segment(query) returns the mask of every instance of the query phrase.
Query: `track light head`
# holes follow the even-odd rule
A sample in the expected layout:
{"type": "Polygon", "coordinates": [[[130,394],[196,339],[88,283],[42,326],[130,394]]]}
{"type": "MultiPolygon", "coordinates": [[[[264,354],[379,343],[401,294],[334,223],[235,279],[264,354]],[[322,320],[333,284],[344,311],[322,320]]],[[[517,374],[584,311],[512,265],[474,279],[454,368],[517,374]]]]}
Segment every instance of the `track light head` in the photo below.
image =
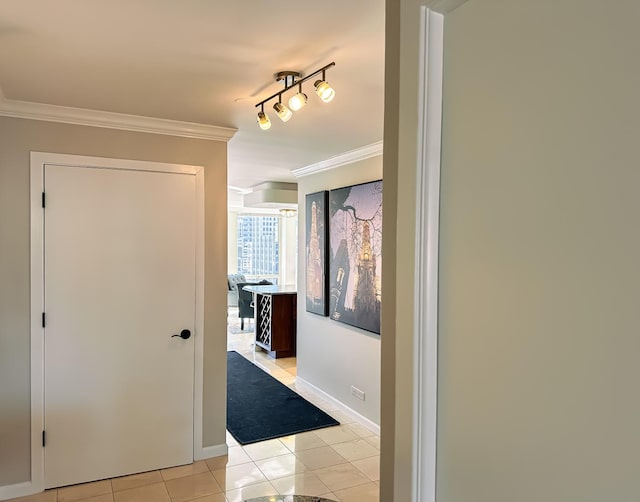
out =
{"type": "Polygon", "coordinates": [[[258,111],[257,121],[259,125],[262,130],[268,130],[271,126],[271,122],[269,118],[264,112],[265,111],[260,111],[259,113],[258,111]]]}
{"type": "Polygon", "coordinates": [[[278,116],[283,122],[287,122],[292,116],[293,114],[291,110],[286,106],[280,102],[278,102],[273,107],[276,112],[278,116]]]}
{"type": "Polygon", "coordinates": [[[315,90],[316,88],[316,93],[320,98],[323,102],[328,103],[334,98],[335,94],[335,90],[331,87],[327,81],[323,80],[317,80],[314,84],[315,90]]]}
{"type": "Polygon", "coordinates": [[[301,109],[307,102],[307,95],[300,90],[300,91],[289,99],[289,106],[292,111],[297,111],[301,109]]]}
{"type": "Polygon", "coordinates": [[[302,90],[302,83],[299,83],[299,88],[298,93],[293,96],[289,99],[289,106],[292,111],[299,111],[302,107],[306,105],[308,97],[302,90]]]}

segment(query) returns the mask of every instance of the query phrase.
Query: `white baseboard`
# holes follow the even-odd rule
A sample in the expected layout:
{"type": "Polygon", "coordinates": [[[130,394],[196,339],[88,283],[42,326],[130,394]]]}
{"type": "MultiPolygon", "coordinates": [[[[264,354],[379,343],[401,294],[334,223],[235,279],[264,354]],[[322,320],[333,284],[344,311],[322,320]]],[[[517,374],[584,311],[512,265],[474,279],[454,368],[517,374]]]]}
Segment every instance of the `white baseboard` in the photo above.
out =
{"type": "Polygon", "coordinates": [[[38,490],[31,481],[10,485],[0,486],[0,500],[6,500],[18,497],[26,496],[41,492],[43,490],[38,490]]]}
{"type": "Polygon", "coordinates": [[[380,436],[380,426],[374,422],[357,412],[332,396],[299,376],[296,376],[296,387],[306,388],[320,395],[324,400],[328,401],[337,406],[340,411],[348,415],[361,425],[377,435],[380,436]]]}
{"type": "Polygon", "coordinates": [[[206,459],[220,456],[224,456],[228,454],[228,447],[226,443],[225,443],[212,446],[204,447],[199,450],[194,452],[194,460],[202,460],[206,459]]]}

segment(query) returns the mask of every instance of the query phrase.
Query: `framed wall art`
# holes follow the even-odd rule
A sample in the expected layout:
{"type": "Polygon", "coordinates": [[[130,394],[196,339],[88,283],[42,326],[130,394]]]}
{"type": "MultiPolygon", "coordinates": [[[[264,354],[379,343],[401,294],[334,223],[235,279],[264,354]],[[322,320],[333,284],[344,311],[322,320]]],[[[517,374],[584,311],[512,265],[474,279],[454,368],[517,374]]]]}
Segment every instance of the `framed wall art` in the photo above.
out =
{"type": "Polygon", "coordinates": [[[325,316],[329,313],[328,291],[328,260],[328,238],[327,234],[328,224],[328,191],[307,194],[305,198],[306,230],[306,311],[325,316]]]}
{"type": "Polygon", "coordinates": [[[329,196],[330,232],[330,297],[329,314],[330,318],[380,335],[381,289],[382,199],[382,180],[331,190],[329,196]]]}

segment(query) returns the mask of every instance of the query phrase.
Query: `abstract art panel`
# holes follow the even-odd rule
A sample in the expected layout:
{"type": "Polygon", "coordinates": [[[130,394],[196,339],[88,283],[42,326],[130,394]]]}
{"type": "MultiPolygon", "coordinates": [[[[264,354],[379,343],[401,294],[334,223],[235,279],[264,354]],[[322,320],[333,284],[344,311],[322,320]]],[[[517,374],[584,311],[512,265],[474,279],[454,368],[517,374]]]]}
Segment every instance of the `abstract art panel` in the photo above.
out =
{"type": "Polygon", "coordinates": [[[327,258],[328,244],[327,233],[328,215],[327,211],[328,197],[328,191],[323,191],[306,195],[305,213],[306,219],[306,311],[325,316],[328,316],[328,303],[327,258]]]}
{"type": "Polygon", "coordinates": [[[329,200],[330,224],[330,298],[329,315],[332,319],[376,333],[380,334],[381,286],[382,203],[382,180],[346,187],[330,191],[329,200]]]}

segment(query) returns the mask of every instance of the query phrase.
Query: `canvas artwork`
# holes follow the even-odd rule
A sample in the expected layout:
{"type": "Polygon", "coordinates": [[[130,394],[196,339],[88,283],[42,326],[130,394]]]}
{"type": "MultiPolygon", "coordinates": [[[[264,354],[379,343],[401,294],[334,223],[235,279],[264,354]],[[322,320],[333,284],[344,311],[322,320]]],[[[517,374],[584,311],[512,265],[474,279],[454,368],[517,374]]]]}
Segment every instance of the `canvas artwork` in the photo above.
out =
{"type": "Polygon", "coordinates": [[[381,295],[381,255],[382,233],[382,180],[368,183],[346,187],[330,191],[329,200],[330,222],[330,299],[329,314],[332,319],[379,334],[380,330],[381,295]]]}
{"type": "Polygon", "coordinates": [[[323,191],[306,195],[306,274],[306,311],[327,317],[329,304],[327,300],[328,296],[327,265],[327,246],[328,242],[327,235],[327,213],[328,191],[323,191]]]}

